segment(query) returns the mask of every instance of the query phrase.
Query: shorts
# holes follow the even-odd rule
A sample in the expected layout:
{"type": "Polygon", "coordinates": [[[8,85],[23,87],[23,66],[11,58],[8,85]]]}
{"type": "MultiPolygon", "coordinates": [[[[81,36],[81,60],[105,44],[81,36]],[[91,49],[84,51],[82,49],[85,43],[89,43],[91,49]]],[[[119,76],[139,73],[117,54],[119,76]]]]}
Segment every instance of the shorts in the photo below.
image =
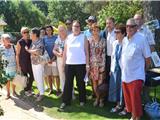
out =
{"type": "Polygon", "coordinates": [[[58,76],[59,75],[58,71],[57,64],[56,62],[52,62],[52,64],[46,64],[44,67],[44,75],[47,76],[51,76],[49,75],[54,76],[58,76]]]}

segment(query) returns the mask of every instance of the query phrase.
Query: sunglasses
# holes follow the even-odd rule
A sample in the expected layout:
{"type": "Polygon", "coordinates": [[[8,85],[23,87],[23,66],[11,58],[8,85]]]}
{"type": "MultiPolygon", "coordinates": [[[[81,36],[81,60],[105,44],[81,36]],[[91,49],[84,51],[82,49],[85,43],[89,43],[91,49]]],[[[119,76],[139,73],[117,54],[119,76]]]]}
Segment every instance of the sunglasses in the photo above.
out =
{"type": "Polygon", "coordinates": [[[28,34],[29,32],[30,31],[27,31],[23,32],[23,34],[28,34]]]}
{"type": "Polygon", "coordinates": [[[71,25],[71,23],[66,23],[66,25],[71,25]]]}
{"type": "Polygon", "coordinates": [[[136,25],[126,25],[126,28],[132,28],[136,27],[136,25]]]}
{"type": "Polygon", "coordinates": [[[121,33],[121,31],[114,31],[115,34],[117,34],[121,33]]]}

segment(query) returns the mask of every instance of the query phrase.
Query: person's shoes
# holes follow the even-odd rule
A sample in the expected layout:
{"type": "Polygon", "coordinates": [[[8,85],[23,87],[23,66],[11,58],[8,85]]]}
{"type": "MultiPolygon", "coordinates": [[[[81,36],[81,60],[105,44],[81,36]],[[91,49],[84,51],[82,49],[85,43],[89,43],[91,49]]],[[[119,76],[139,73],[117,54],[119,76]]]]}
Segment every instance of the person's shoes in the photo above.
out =
{"type": "Polygon", "coordinates": [[[102,107],[100,108],[104,107],[104,103],[102,102],[100,102],[99,107],[102,107]]]}
{"type": "Polygon", "coordinates": [[[14,93],[12,94],[14,97],[18,97],[18,94],[16,92],[12,92],[14,93]]]}
{"type": "Polygon", "coordinates": [[[61,91],[57,91],[56,94],[57,98],[58,97],[63,93],[61,91]]]}
{"type": "Polygon", "coordinates": [[[25,95],[29,97],[33,95],[32,91],[25,91],[25,95]]]}
{"type": "Polygon", "coordinates": [[[127,115],[127,111],[124,109],[123,111],[119,112],[120,117],[121,116],[123,116],[127,115]]]}
{"type": "Polygon", "coordinates": [[[94,107],[98,106],[98,102],[99,104],[98,100],[95,100],[95,102],[93,104],[94,107]]]}
{"type": "Polygon", "coordinates": [[[117,112],[122,109],[121,108],[120,106],[115,106],[117,107],[112,108],[110,112],[113,113],[117,112]]]}
{"type": "Polygon", "coordinates": [[[39,95],[36,100],[38,102],[42,101],[42,100],[44,97],[44,95],[39,95]]]}
{"type": "Polygon", "coordinates": [[[12,97],[9,95],[7,95],[5,99],[6,100],[10,99],[12,97]]]}
{"type": "Polygon", "coordinates": [[[80,102],[80,106],[84,106],[85,103],[84,102],[80,102]]]}
{"type": "Polygon", "coordinates": [[[40,96],[40,93],[38,93],[33,96],[36,97],[36,98],[40,96]]]}
{"type": "Polygon", "coordinates": [[[59,112],[63,112],[66,106],[65,102],[64,104],[63,102],[58,109],[59,112]]]}
{"type": "Polygon", "coordinates": [[[77,97],[73,94],[72,96],[72,100],[75,100],[76,98],[77,97]]]}
{"type": "Polygon", "coordinates": [[[49,91],[48,95],[50,95],[54,93],[52,89],[51,91],[49,91]]]}

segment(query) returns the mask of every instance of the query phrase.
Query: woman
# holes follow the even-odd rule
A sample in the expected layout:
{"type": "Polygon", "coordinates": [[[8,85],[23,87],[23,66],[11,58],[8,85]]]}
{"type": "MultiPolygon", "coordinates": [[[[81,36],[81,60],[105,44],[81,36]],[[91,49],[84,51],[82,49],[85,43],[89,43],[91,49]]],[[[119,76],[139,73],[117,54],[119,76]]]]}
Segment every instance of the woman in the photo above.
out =
{"type": "Polygon", "coordinates": [[[29,29],[27,27],[23,27],[21,28],[21,32],[22,38],[17,42],[16,53],[16,58],[18,71],[22,72],[25,76],[29,76],[28,77],[27,87],[23,90],[25,90],[25,94],[28,96],[31,96],[32,94],[32,86],[34,78],[33,77],[32,67],[31,64],[30,53],[29,53],[25,50],[25,46],[30,47],[32,42],[29,38],[29,29]]]}
{"type": "MultiPolygon", "coordinates": [[[[122,49],[122,42],[124,38],[126,35],[126,29],[124,25],[120,24],[118,25],[116,25],[115,30],[116,37],[116,41],[113,42],[113,49],[111,59],[111,71],[109,90],[109,98],[108,96],[109,101],[113,102],[117,102],[117,103],[116,107],[112,108],[111,111],[112,112],[117,112],[122,109],[123,109],[124,105],[122,90],[122,87],[121,74],[120,61],[122,49]]],[[[127,113],[125,109],[118,114],[120,115],[126,115],[127,113]]]]}
{"type": "Polygon", "coordinates": [[[54,58],[55,58],[55,55],[53,54],[53,50],[55,42],[55,41],[57,38],[57,36],[53,35],[53,33],[54,31],[52,26],[46,26],[46,35],[43,39],[44,44],[45,48],[45,49],[47,52],[51,60],[51,61],[48,62],[48,64],[46,64],[44,68],[45,70],[45,77],[49,78],[48,79],[48,81],[50,88],[50,90],[48,94],[49,95],[53,94],[53,88],[52,83],[53,85],[54,80],[56,80],[56,87],[57,91],[56,95],[59,96],[61,94],[60,89],[60,82],[59,77],[58,70],[56,62],[54,58]]]}
{"type": "Polygon", "coordinates": [[[63,111],[65,107],[71,103],[72,96],[73,84],[74,76],[76,77],[77,85],[79,93],[79,96],[80,106],[84,106],[84,104],[86,101],[86,92],[84,79],[86,72],[87,69],[85,68],[89,66],[88,53],[88,47],[87,40],[85,40],[84,34],[81,33],[80,26],[80,22],[76,20],[74,22],[73,20],[73,24],[72,28],[73,32],[72,34],[68,36],[67,40],[65,43],[64,51],[63,56],[63,67],[65,64],[65,77],[66,79],[63,93],[62,98],[62,102],[63,102],[58,110],[61,111],[63,111]]]}
{"type": "Polygon", "coordinates": [[[89,43],[89,67],[88,65],[89,69],[89,77],[92,82],[94,92],[96,96],[96,99],[93,105],[96,106],[99,104],[100,107],[103,107],[104,106],[103,99],[102,97],[101,99],[97,91],[97,86],[103,83],[105,79],[105,41],[104,39],[100,37],[100,28],[95,22],[94,25],[93,23],[91,27],[92,29],[92,36],[88,39],[89,43]]]}
{"type": "MultiPolygon", "coordinates": [[[[16,71],[16,62],[15,49],[13,45],[12,46],[10,42],[11,40],[11,39],[9,35],[7,34],[3,34],[1,37],[2,43],[0,47],[0,50],[2,55],[1,57],[2,61],[7,61],[7,65],[5,65],[4,70],[7,77],[7,81],[6,85],[7,91],[7,95],[6,99],[9,99],[11,97],[10,94],[10,81],[15,77],[16,71]]],[[[15,90],[15,86],[16,87],[13,83],[12,86],[13,96],[15,96],[16,98],[17,94],[15,90]]]]}
{"type": "Polygon", "coordinates": [[[58,28],[58,33],[59,35],[55,42],[55,47],[54,45],[53,53],[56,55],[57,59],[57,63],[59,75],[60,79],[61,89],[62,93],[64,89],[65,79],[65,75],[64,71],[62,67],[63,63],[63,57],[62,59],[63,54],[65,41],[67,38],[67,30],[65,26],[63,25],[59,25],[58,28]]]}
{"type": "Polygon", "coordinates": [[[28,52],[31,53],[31,57],[32,67],[34,77],[37,84],[38,90],[39,90],[39,94],[37,94],[37,100],[35,101],[41,101],[43,99],[44,95],[44,82],[43,78],[44,68],[43,64],[40,63],[42,63],[41,59],[41,55],[42,55],[44,51],[44,47],[43,42],[39,37],[40,37],[40,30],[37,28],[33,28],[31,31],[30,38],[31,36],[32,43],[30,48],[28,49],[27,45],[26,47],[25,47],[28,52]]]}

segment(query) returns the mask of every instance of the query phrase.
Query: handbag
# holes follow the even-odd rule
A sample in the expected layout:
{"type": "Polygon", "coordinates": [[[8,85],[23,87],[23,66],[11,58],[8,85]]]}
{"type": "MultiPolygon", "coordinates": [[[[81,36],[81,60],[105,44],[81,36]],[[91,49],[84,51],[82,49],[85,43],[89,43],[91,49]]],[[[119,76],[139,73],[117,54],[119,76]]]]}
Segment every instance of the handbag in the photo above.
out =
{"type": "Polygon", "coordinates": [[[26,76],[25,76],[20,72],[21,73],[17,73],[12,82],[13,82],[13,84],[19,87],[24,88],[27,86],[28,77],[26,76]]]}
{"type": "Polygon", "coordinates": [[[145,111],[152,120],[160,120],[160,105],[156,100],[155,98],[151,103],[147,103],[144,108],[145,111]]]}
{"type": "Polygon", "coordinates": [[[45,50],[43,54],[43,55],[40,56],[40,64],[44,64],[49,63],[47,62],[51,59],[50,58],[47,51],[45,50]]]}
{"type": "Polygon", "coordinates": [[[98,93],[101,98],[105,97],[107,94],[108,86],[109,85],[105,83],[101,83],[101,84],[97,86],[96,92],[98,93]]]}

